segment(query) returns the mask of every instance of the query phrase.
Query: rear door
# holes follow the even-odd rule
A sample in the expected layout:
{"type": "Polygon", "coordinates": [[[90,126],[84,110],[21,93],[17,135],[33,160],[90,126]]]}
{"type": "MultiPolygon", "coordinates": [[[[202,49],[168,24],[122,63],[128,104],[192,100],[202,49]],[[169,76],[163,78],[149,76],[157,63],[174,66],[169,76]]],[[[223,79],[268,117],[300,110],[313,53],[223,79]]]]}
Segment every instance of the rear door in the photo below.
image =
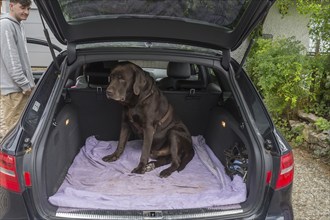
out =
{"type": "Polygon", "coordinates": [[[152,1],[148,0],[83,0],[35,0],[38,7],[58,41],[64,44],[73,45],[82,43],[108,41],[146,41],[157,42],[178,43],[224,50],[235,50],[248,35],[257,24],[262,20],[275,0],[159,0],[152,1]]]}

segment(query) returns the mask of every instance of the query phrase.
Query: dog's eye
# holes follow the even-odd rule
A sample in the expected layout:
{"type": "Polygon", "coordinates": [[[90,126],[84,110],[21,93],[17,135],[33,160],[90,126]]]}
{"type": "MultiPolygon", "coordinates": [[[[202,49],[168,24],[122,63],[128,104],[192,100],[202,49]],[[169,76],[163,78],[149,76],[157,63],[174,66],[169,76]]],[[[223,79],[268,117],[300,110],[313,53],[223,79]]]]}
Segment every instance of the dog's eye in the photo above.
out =
{"type": "Polygon", "coordinates": [[[123,82],[125,81],[122,75],[118,74],[111,74],[110,76],[110,80],[115,80],[115,79],[120,81],[123,82]]]}
{"type": "Polygon", "coordinates": [[[113,74],[111,75],[110,76],[111,81],[112,80],[116,79],[120,79],[119,75],[113,74]]]}

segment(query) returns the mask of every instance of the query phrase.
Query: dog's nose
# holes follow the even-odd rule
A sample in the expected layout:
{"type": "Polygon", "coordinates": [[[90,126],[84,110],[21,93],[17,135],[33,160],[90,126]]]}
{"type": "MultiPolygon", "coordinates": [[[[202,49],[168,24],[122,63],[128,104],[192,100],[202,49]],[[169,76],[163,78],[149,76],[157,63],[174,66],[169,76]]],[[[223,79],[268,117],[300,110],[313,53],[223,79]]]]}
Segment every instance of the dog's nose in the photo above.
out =
{"type": "Polygon", "coordinates": [[[114,90],[113,89],[109,89],[109,87],[106,91],[106,95],[109,99],[110,98],[113,96],[114,92],[114,90]]]}

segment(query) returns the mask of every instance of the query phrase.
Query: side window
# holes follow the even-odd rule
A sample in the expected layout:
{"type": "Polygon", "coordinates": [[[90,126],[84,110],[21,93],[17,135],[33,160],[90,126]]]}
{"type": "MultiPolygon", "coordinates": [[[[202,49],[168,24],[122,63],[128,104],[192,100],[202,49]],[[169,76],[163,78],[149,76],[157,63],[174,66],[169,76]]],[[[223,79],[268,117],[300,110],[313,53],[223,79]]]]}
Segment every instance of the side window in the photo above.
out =
{"type": "Polygon", "coordinates": [[[237,81],[251,113],[261,134],[265,137],[264,135],[269,132],[272,124],[266,109],[260,97],[256,91],[252,83],[245,73],[242,72],[241,76],[237,79],[237,81]]]}
{"type": "MultiPolygon", "coordinates": [[[[28,37],[27,39],[28,47],[31,58],[31,64],[34,70],[33,73],[36,82],[38,82],[34,95],[30,101],[23,119],[23,127],[26,133],[31,136],[33,135],[43,113],[46,105],[48,101],[54,85],[58,77],[55,73],[55,67],[51,62],[50,66],[48,63],[52,61],[52,58],[49,52],[49,46],[47,41],[42,40],[28,37]],[[49,66],[48,70],[44,74],[44,70],[49,66]],[[44,51],[48,51],[45,54],[44,51]]],[[[64,54],[59,54],[62,50],[61,48],[53,44],[53,47],[57,55],[57,59],[60,65],[64,58],[64,54]]]]}
{"type": "MultiPolygon", "coordinates": [[[[22,125],[26,133],[31,136],[33,135],[39,122],[49,98],[54,86],[55,82],[58,78],[57,74],[55,74],[55,68],[52,62],[45,74],[43,71],[38,71],[34,72],[35,79],[38,83],[36,89],[32,98],[30,101],[23,119],[22,125]]],[[[49,50],[48,48],[48,44],[46,41],[32,38],[27,38],[28,45],[30,46],[32,45],[45,48],[49,50]]],[[[60,64],[64,59],[64,55],[58,55],[57,59],[60,64]]],[[[53,48],[59,53],[62,49],[53,44],[53,48]]],[[[38,66],[43,66],[38,64],[34,64],[38,66]]]]}
{"type": "Polygon", "coordinates": [[[29,103],[29,105],[23,120],[23,127],[26,132],[31,136],[33,135],[39,122],[49,98],[54,86],[55,82],[58,78],[56,74],[50,68],[48,71],[49,73],[44,75],[40,80],[39,85],[35,88],[37,89],[33,97],[29,103]]]}
{"type": "Polygon", "coordinates": [[[213,69],[213,68],[208,67],[206,70],[207,72],[208,79],[208,83],[214,83],[218,85],[219,85],[219,83],[216,75],[213,69]]]}
{"type": "Polygon", "coordinates": [[[201,80],[200,71],[199,66],[195,64],[192,64],[190,65],[191,69],[191,75],[189,79],[190,80],[196,80],[194,81],[198,80],[201,80]]]}

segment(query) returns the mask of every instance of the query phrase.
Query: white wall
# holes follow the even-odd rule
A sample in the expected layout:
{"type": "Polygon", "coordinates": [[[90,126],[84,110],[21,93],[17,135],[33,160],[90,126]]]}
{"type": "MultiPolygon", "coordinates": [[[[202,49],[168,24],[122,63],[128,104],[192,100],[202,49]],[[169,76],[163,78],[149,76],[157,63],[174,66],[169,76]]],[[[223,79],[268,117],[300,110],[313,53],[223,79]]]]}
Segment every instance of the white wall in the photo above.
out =
{"type": "Polygon", "coordinates": [[[307,24],[308,26],[309,17],[305,15],[299,15],[295,8],[290,8],[287,15],[283,16],[279,13],[277,7],[273,5],[266,18],[263,28],[263,34],[273,34],[274,38],[283,37],[288,37],[295,36],[297,40],[301,41],[307,50],[309,47],[309,36],[308,29],[307,24]]]}
{"type": "MultiPolygon", "coordinates": [[[[309,48],[309,36],[308,29],[307,25],[310,17],[298,14],[295,8],[290,8],[287,15],[283,16],[279,13],[275,3],[270,10],[265,20],[263,27],[263,34],[271,34],[275,39],[281,37],[288,37],[295,36],[297,40],[301,41],[301,43],[305,46],[306,50],[309,48]]],[[[244,53],[247,48],[249,42],[245,41],[237,50],[233,52],[233,56],[236,60],[240,62],[244,55],[244,53]]]]}

